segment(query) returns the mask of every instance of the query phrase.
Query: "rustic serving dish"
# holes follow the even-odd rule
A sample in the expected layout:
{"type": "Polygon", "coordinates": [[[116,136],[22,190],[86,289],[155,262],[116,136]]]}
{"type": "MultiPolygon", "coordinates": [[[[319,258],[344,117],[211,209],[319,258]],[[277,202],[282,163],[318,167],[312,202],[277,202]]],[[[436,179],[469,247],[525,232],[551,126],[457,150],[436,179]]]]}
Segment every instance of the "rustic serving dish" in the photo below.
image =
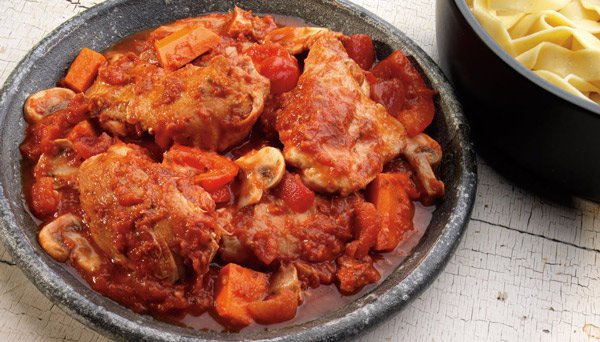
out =
{"type": "Polygon", "coordinates": [[[363,331],[388,317],[424,290],[440,271],[454,250],[466,226],[475,197],[476,181],[476,163],[467,125],[452,90],[440,70],[425,53],[401,32],[365,10],[344,1],[318,0],[303,2],[258,0],[240,4],[235,1],[186,0],[178,1],[148,0],[109,0],[64,23],[38,44],[17,67],[5,84],[0,97],[0,163],[4,166],[0,176],[0,209],[2,214],[0,236],[17,263],[33,283],[55,303],[78,319],[110,337],[137,340],[240,340],[240,334],[196,330],[172,325],[135,313],[90,289],[86,284],[48,256],[36,242],[36,225],[25,206],[22,189],[19,143],[23,140],[25,124],[22,113],[23,102],[32,93],[53,86],[64,73],[80,49],[84,47],[103,50],[120,39],[133,33],[181,18],[212,12],[222,12],[232,9],[235,4],[257,13],[268,13],[299,17],[311,23],[347,33],[366,33],[373,37],[380,58],[399,48],[419,67],[425,79],[436,92],[436,119],[428,131],[442,145],[444,152],[440,177],[446,183],[447,195],[435,211],[427,232],[412,254],[386,279],[375,288],[349,304],[308,322],[242,334],[245,340],[337,340],[363,331]]]}
{"type": "Polygon", "coordinates": [[[438,0],[436,6],[437,40],[441,67],[454,86],[458,97],[463,105],[474,134],[475,141],[483,147],[490,159],[494,159],[496,164],[518,165],[519,170],[529,171],[536,177],[545,180],[546,187],[557,188],[600,202],[600,116],[600,106],[571,94],[547,82],[519,63],[498,45],[477,21],[464,0],[438,0]]]}

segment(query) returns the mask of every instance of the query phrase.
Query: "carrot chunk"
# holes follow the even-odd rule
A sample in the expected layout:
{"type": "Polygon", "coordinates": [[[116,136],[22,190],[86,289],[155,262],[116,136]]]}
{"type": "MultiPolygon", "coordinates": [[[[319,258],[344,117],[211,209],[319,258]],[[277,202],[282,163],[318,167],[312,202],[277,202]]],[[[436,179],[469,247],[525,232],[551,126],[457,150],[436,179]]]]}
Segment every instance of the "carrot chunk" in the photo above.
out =
{"type": "Polygon", "coordinates": [[[250,303],[247,308],[249,313],[256,322],[262,324],[272,324],[286,321],[295,317],[298,306],[298,295],[291,290],[287,289],[283,289],[262,301],[250,303]]]}
{"type": "Polygon", "coordinates": [[[164,69],[174,70],[190,62],[199,56],[216,46],[220,42],[221,38],[213,32],[203,27],[194,28],[186,27],[171,34],[166,37],[155,42],[155,47],[159,62],[164,69]]]}
{"type": "Polygon", "coordinates": [[[217,314],[225,321],[235,327],[242,327],[248,325],[254,321],[247,309],[249,303],[262,300],[266,295],[268,291],[268,277],[266,274],[259,272],[231,263],[221,269],[216,283],[215,298],[214,303],[217,314]]]}
{"type": "Polygon", "coordinates": [[[403,173],[380,173],[368,187],[367,192],[367,199],[374,204],[381,217],[381,229],[378,234],[374,249],[378,251],[392,251],[403,240],[405,233],[413,229],[412,218],[414,214],[414,206],[407,193],[406,186],[408,174],[403,173]]]}
{"type": "Polygon", "coordinates": [[[107,59],[101,54],[93,50],[87,48],[83,48],[75,59],[70,67],[64,80],[64,84],[75,92],[84,92],[91,86],[97,75],[99,68],[107,59]]]}

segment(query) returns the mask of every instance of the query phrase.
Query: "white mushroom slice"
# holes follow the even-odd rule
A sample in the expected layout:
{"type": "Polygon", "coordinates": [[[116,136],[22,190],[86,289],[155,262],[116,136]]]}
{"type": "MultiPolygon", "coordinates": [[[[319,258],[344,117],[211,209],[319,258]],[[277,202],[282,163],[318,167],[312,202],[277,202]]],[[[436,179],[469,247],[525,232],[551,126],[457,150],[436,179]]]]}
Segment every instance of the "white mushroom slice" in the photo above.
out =
{"type": "Polygon", "coordinates": [[[58,110],[66,108],[71,100],[77,95],[71,89],[55,87],[38,92],[30,96],[26,101],[24,107],[25,118],[30,123],[36,123],[44,117],[53,113],[58,110]]]}
{"type": "Polygon", "coordinates": [[[73,146],[70,140],[63,138],[59,138],[61,139],[55,139],[53,142],[53,143],[56,147],[62,151],[66,150],[70,150],[73,149],[73,146]]]}
{"type": "Polygon", "coordinates": [[[276,273],[271,277],[270,282],[270,286],[269,291],[272,295],[284,289],[290,290],[298,296],[298,301],[301,303],[303,299],[302,296],[301,286],[298,277],[296,268],[292,265],[282,265],[276,273]]]}
{"type": "Polygon", "coordinates": [[[65,230],[72,226],[78,227],[80,225],[80,221],[74,214],[66,214],[57,218],[42,228],[38,235],[38,240],[42,248],[54,259],[61,262],[65,262],[68,258],[70,254],[70,251],[65,243],[62,235],[65,230]]]}
{"type": "Polygon", "coordinates": [[[55,156],[51,156],[45,153],[40,156],[36,168],[41,168],[46,171],[46,175],[52,177],[65,179],[70,177],[77,176],[78,168],[70,164],[68,160],[67,156],[61,153],[55,156]]]}
{"type": "Polygon", "coordinates": [[[89,242],[79,231],[81,227],[81,220],[75,215],[69,213],[60,216],[42,228],[38,235],[38,240],[41,246],[51,257],[60,262],[65,262],[70,258],[73,263],[89,272],[94,272],[100,267],[101,263],[100,257],[89,242]]]}
{"type": "Polygon", "coordinates": [[[70,253],[70,257],[73,262],[83,269],[89,272],[94,272],[100,268],[101,260],[98,254],[86,238],[84,238],[80,232],[68,231],[63,233],[64,239],[70,242],[74,246],[70,253]]]}
{"type": "Polygon", "coordinates": [[[433,198],[443,197],[444,193],[444,184],[436,176],[433,170],[440,162],[442,157],[442,151],[440,145],[428,135],[422,133],[414,137],[407,139],[406,147],[403,153],[411,165],[415,170],[418,178],[422,185],[427,195],[433,198]]]}
{"type": "Polygon", "coordinates": [[[278,185],[282,178],[285,172],[285,162],[281,151],[273,147],[264,147],[257,151],[254,150],[236,160],[236,164],[241,168],[243,172],[241,172],[242,182],[238,199],[238,206],[239,208],[258,203],[262,197],[263,192],[278,185]]]}
{"type": "Polygon", "coordinates": [[[126,156],[131,149],[131,148],[124,144],[115,144],[111,146],[110,146],[108,150],[110,152],[112,152],[120,156],[126,156]]]}

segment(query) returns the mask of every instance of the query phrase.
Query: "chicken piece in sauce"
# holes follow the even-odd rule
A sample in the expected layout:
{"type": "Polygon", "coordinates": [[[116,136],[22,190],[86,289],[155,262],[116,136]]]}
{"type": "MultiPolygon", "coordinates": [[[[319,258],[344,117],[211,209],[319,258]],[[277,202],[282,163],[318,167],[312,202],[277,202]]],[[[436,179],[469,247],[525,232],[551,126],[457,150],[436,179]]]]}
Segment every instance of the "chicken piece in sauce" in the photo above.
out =
{"type": "Polygon", "coordinates": [[[369,98],[369,85],[362,70],[347,54],[341,42],[334,36],[324,36],[313,43],[305,61],[304,70],[297,87],[288,94],[277,117],[276,127],[281,141],[284,145],[284,155],[287,162],[301,169],[303,179],[308,187],[318,191],[347,195],[366,186],[382,170],[384,163],[394,158],[402,148],[405,132],[401,123],[387,113],[386,109],[369,98]]]}
{"type": "Polygon", "coordinates": [[[215,203],[207,192],[188,177],[153,161],[144,151],[134,145],[115,144],[105,153],[90,158],[81,165],[79,178],[80,200],[94,240],[98,246],[116,262],[125,267],[154,277],[172,283],[185,276],[184,266],[188,264],[199,278],[208,271],[208,265],[217,251],[221,233],[221,229],[214,217],[215,203]]]}
{"type": "Polygon", "coordinates": [[[156,143],[165,148],[174,142],[213,151],[222,151],[239,143],[247,136],[263,109],[265,100],[269,92],[269,81],[258,73],[249,57],[238,54],[233,48],[227,56],[215,56],[204,68],[189,64],[173,72],[169,72],[159,66],[145,62],[133,55],[127,55],[120,57],[100,70],[98,79],[86,93],[97,105],[96,115],[104,128],[119,136],[125,136],[145,131],[155,135],[156,143]]]}

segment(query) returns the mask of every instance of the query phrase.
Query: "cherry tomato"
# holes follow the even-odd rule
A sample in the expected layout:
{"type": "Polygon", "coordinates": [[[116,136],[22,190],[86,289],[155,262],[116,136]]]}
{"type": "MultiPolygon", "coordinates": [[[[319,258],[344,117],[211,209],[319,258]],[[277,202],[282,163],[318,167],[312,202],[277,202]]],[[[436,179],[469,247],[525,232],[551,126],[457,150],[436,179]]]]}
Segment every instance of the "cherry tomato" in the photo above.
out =
{"type": "Polygon", "coordinates": [[[278,94],[292,90],[296,85],[300,74],[297,60],[282,48],[271,44],[265,44],[261,45],[256,45],[248,49],[246,52],[252,59],[259,73],[269,79],[271,83],[271,93],[278,94]]]}
{"type": "Polygon", "coordinates": [[[406,93],[405,88],[401,80],[397,79],[385,79],[387,80],[378,79],[375,83],[371,84],[371,98],[375,101],[381,104],[391,113],[397,113],[401,112],[404,106],[406,98],[406,93]]]}
{"type": "MultiPolygon", "coordinates": [[[[394,107],[387,107],[385,103],[380,102],[387,108],[391,115],[397,118],[405,127],[409,136],[414,136],[422,132],[432,122],[435,110],[432,98],[434,93],[427,86],[415,68],[402,52],[396,51],[378,64],[372,70],[373,74],[380,80],[387,80],[396,79],[401,81],[405,89],[405,102],[400,111],[395,100],[386,102],[394,107]]],[[[375,97],[374,100],[379,102],[375,97]]]]}
{"type": "Polygon", "coordinates": [[[214,191],[209,192],[212,198],[215,202],[216,203],[226,203],[230,201],[231,199],[231,192],[229,187],[228,186],[224,186],[214,191]]]}
{"type": "Polygon", "coordinates": [[[375,58],[375,54],[373,44],[371,37],[365,34],[355,34],[345,38],[342,42],[350,58],[352,58],[361,68],[365,70],[369,70],[372,66],[374,62],[375,58]]]}
{"type": "Polygon", "coordinates": [[[309,209],[313,204],[315,196],[314,192],[304,185],[299,176],[286,172],[276,190],[276,194],[286,203],[289,208],[296,212],[302,213],[309,209]]]}
{"type": "Polygon", "coordinates": [[[79,159],[84,160],[89,158],[97,154],[105,152],[109,148],[112,143],[112,139],[105,133],[98,136],[87,119],[79,123],[68,133],[66,138],[72,143],[73,149],[76,153],[79,159]]]}

